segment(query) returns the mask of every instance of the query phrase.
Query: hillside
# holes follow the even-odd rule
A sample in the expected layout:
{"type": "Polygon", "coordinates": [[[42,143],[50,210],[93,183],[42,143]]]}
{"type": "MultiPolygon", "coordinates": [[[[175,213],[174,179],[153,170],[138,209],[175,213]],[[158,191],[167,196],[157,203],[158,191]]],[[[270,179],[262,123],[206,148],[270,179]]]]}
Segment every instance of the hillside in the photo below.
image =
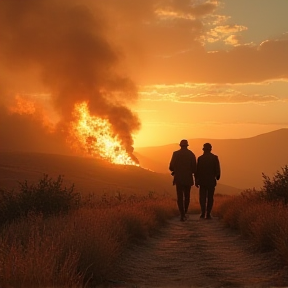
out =
{"type": "MultiPolygon", "coordinates": [[[[84,194],[93,193],[97,195],[103,195],[103,193],[107,193],[111,194],[119,192],[127,194],[141,194],[148,195],[149,191],[153,191],[160,195],[167,193],[171,195],[175,195],[175,188],[172,184],[172,178],[170,174],[153,172],[136,166],[129,166],[115,165],[96,159],[72,156],[40,153],[14,152],[0,152],[0,188],[5,189],[18,189],[19,185],[18,183],[28,179],[28,183],[36,183],[45,173],[54,178],[60,175],[64,175],[64,184],[68,186],[75,183],[75,189],[84,194]]],[[[237,194],[241,191],[225,185],[219,185],[217,193],[226,194],[237,194]]],[[[194,197],[197,198],[196,188],[194,186],[193,191],[194,197]]]]}
{"type": "MultiPolygon", "coordinates": [[[[188,139],[190,144],[189,148],[194,152],[197,158],[203,153],[202,149],[204,142],[210,142],[213,147],[212,152],[219,156],[221,166],[222,174],[220,182],[227,185],[243,189],[252,188],[260,188],[263,182],[262,173],[271,177],[278,170],[288,164],[288,152],[287,148],[288,138],[288,129],[282,129],[249,138],[241,139],[188,139]]],[[[163,146],[153,147],[135,148],[135,154],[142,166],[150,169],[156,172],[169,173],[168,168],[172,153],[180,148],[178,143],[163,146]]]]}
{"type": "Polygon", "coordinates": [[[11,187],[15,188],[18,186],[17,181],[22,181],[26,179],[30,182],[34,182],[41,178],[44,173],[56,178],[59,175],[64,175],[64,180],[67,185],[74,183],[76,188],[86,193],[100,193],[118,191],[125,193],[135,192],[136,193],[147,193],[150,191],[156,191],[160,193],[169,192],[171,185],[168,185],[168,175],[152,172],[138,167],[130,166],[114,165],[100,160],[89,158],[61,155],[37,153],[3,152],[0,155],[0,187],[11,187]]]}

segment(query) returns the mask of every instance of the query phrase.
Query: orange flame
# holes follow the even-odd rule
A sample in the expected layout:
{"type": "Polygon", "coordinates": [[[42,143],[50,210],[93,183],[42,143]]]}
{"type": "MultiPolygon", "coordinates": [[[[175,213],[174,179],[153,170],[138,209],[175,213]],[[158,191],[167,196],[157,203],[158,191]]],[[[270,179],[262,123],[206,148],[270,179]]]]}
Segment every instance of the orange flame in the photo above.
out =
{"type": "Polygon", "coordinates": [[[87,154],[105,159],[115,164],[131,165],[140,166],[136,163],[122,146],[121,142],[117,136],[113,135],[111,125],[108,120],[104,119],[91,115],[86,101],[81,103],[75,104],[73,114],[74,120],[71,124],[70,135],[75,139],[76,143],[71,143],[74,148],[79,148],[87,154]]]}
{"type": "Polygon", "coordinates": [[[13,106],[9,107],[10,112],[14,114],[18,114],[22,115],[27,114],[31,115],[35,113],[36,110],[35,103],[34,101],[26,99],[22,96],[20,95],[16,95],[14,101],[15,99],[15,102],[13,106]]]}
{"type": "Polygon", "coordinates": [[[57,117],[52,113],[51,108],[49,111],[49,103],[41,101],[41,98],[39,98],[39,95],[23,95],[17,94],[12,100],[8,107],[8,111],[12,114],[16,114],[24,116],[28,116],[35,121],[42,123],[42,125],[46,130],[48,132],[53,133],[55,130],[55,126],[57,121],[53,121],[52,119],[57,117]]]}

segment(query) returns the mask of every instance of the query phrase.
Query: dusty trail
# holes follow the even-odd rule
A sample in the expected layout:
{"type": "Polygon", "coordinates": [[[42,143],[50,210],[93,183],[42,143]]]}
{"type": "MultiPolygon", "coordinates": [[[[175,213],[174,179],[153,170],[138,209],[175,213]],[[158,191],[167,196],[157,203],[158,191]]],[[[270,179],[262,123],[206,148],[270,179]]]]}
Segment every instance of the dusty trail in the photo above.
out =
{"type": "Polygon", "coordinates": [[[111,276],[113,280],[108,283],[106,287],[166,287],[244,287],[288,287],[288,276],[287,269],[280,268],[277,264],[277,260],[273,253],[255,253],[249,248],[249,244],[245,241],[237,234],[229,229],[223,227],[222,223],[216,218],[209,220],[200,220],[198,215],[189,215],[188,221],[180,222],[178,218],[171,219],[168,225],[160,231],[158,235],[148,240],[146,244],[131,248],[118,266],[117,270],[111,276]]]}

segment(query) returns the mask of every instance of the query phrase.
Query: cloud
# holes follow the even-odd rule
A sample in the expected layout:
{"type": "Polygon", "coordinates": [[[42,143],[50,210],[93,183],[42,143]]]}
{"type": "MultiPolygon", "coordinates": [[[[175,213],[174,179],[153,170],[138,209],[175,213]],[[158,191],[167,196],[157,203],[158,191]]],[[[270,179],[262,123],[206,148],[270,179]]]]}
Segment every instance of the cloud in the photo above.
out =
{"type": "Polygon", "coordinates": [[[190,95],[182,96],[177,99],[177,102],[203,103],[220,104],[230,104],[259,103],[257,104],[262,103],[275,102],[280,101],[280,99],[272,95],[247,95],[239,93],[233,93],[230,95],[194,95],[196,96],[190,95]]]}
{"type": "Polygon", "coordinates": [[[209,42],[212,43],[223,40],[225,44],[234,45],[239,43],[240,37],[239,35],[235,35],[235,33],[238,33],[247,30],[248,28],[244,26],[240,25],[219,25],[209,31],[206,36],[202,37],[205,39],[209,42]]]}
{"type": "Polygon", "coordinates": [[[202,17],[213,12],[217,7],[217,2],[213,1],[213,2],[208,1],[201,3],[195,1],[183,0],[173,0],[169,1],[158,1],[159,5],[159,10],[164,12],[165,13],[169,14],[169,12],[176,15],[183,16],[202,17]]]}
{"type": "Polygon", "coordinates": [[[147,84],[171,84],[187,82],[206,83],[241,83],[262,82],[267,80],[288,79],[288,65],[286,65],[288,52],[288,40],[271,40],[265,42],[258,46],[237,46],[228,51],[221,51],[207,52],[204,48],[192,49],[172,56],[168,58],[160,57],[154,57],[152,62],[146,63],[145,74],[142,68],[142,73],[140,81],[147,84]]]}
{"type": "Polygon", "coordinates": [[[240,25],[227,25],[223,26],[216,26],[214,29],[215,32],[219,33],[228,34],[237,32],[242,31],[244,31],[248,29],[247,27],[240,25]]]}
{"type": "Polygon", "coordinates": [[[236,35],[231,35],[227,37],[224,41],[226,44],[230,45],[235,46],[239,45],[239,37],[236,35]]]}
{"type": "Polygon", "coordinates": [[[156,85],[143,87],[139,92],[141,101],[155,101],[160,102],[165,101],[169,102],[192,103],[221,104],[241,104],[250,103],[261,104],[273,102],[288,102],[288,97],[286,98],[280,97],[276,95],[268,94],[252,93],[254,92],[247,93],[241,91],[240,86],[238,91],[237,89],[237,85],[211,85],[207,84],[203,85],[191,84],[186,83],[181,85],[156,85]]]}
{"type": "Polygon", "coordinates": [[[287,41],[285,37],[280,40],[271,39],[261,45],[243,44],[241,34],[250,28],[240,23],[232,23],[233,19],[229,18],[229,15],[219,15],[217,9],[221,2],[199,1],[170,1],[166,0],[158,1],[137,1],[138,5],[134,5],[132,0],[125,0],[122,8],[122,1],[111,0],[106,3],[110,14],[105,16],[114,19],[117,24],[109,31],[111,39],[119,44],[126,53],[125,64],[136,82],[140,84],[163,84],[188,82],[207,83],[246,83],[287,78],[288,66],[284,64],[288,54],[287,41]],[[207,50],[207,41],[218,42],[217,50],[213,51],[207,50]]]}

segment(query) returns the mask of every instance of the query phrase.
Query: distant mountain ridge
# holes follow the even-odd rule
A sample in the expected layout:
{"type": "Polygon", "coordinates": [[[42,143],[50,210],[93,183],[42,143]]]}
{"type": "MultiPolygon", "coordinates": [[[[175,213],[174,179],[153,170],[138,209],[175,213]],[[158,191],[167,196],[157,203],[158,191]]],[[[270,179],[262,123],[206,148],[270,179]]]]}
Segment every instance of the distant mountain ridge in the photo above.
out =
{"type": "MultiPolygon", "coordinates": [[[[17,190],[20,182],[27,180],[29,184],[36,183],[46,174],[54,179],[63,174],[64,185],[68,187],[75,183],[75,190],[85,195],[92,194],[100,196],[104,194],[112,195],[125,194],[129,195],[134,194],[139,194],[147,196],[149,192],[154,192],[158,195],[168,194],[176,197],[175,186],[172,185],[172,176],[167,173],[157,173],[140,167],[132,166],[114,165],[98,159],[64,155],[24,152],[1,152],[0,153],[0,189],[17,190]]],[[[225,194],[238,194],[242,191],[226,185],[218,185],[218,193],[225,194]]],[[[193,197],[198,199],[196,188],[193,186],[193,197]]]]}
{"type": "MultiPolygon", "coordinates": [[[[109,193],[141,193],[147,194],[150,190],[161,194],[166,193],[175,195],[175,186],[172,186],[172,177],[168,169],[172,152],[179,149],[179,144],[175,143],[164,146],[137,148],[134,154],[139,159],[141,167],[131,166],[114,165],[97,159],[76,156],[26,152],[0,152],[0,189],[14,189],[18,187],[18,182],[26,180],[30,183],[36,183],[45,173],[54,178],[64,174],[64,181],[68,184],[75,184],[76,189],[85,193],[94,193],[98,194],[109,193]]],[[[283,167],[288,164],[288,129],[281,129],[272,132],[259,135],[254,137],[242,139],[188,139],[190,145],[189,148],[199,157],[202,153],[202,147],[205,142],[210,142],[213,147],[212,152],[218,155],[221,163],[222,174],[215,193],[228,194],[238,194],[244,189],[261,187],[263,181],[262,172],[268,176],[272,175],[283,167]]],[[[197,198],[197,190],[194,186],[191,193],[197,198]]]]}
{"type": "MultiPolygon", "coordinates": [[[[248,138],[236,139],[210,139],[206,138],[196,139],[188,139],[189,143],[189,148],[194,152],[197,158],[203,153],[202,148],[204,143],[208,142],[212,144],[212,153],[218,155],[220,160],[222,173],[219,183],[243,189],[254,188],[259,189],[263,183],[262,173],[270,177],[283,167],[288,164],[288,128],[281,129],[248,138]]],[[[135,148],[135,155],[139,160],[141,165],[154,171],[164,173],[169,173],[168,167],[171,158],[172,152],[180,148],[178,143],[161,146],[135,148]]]]}

